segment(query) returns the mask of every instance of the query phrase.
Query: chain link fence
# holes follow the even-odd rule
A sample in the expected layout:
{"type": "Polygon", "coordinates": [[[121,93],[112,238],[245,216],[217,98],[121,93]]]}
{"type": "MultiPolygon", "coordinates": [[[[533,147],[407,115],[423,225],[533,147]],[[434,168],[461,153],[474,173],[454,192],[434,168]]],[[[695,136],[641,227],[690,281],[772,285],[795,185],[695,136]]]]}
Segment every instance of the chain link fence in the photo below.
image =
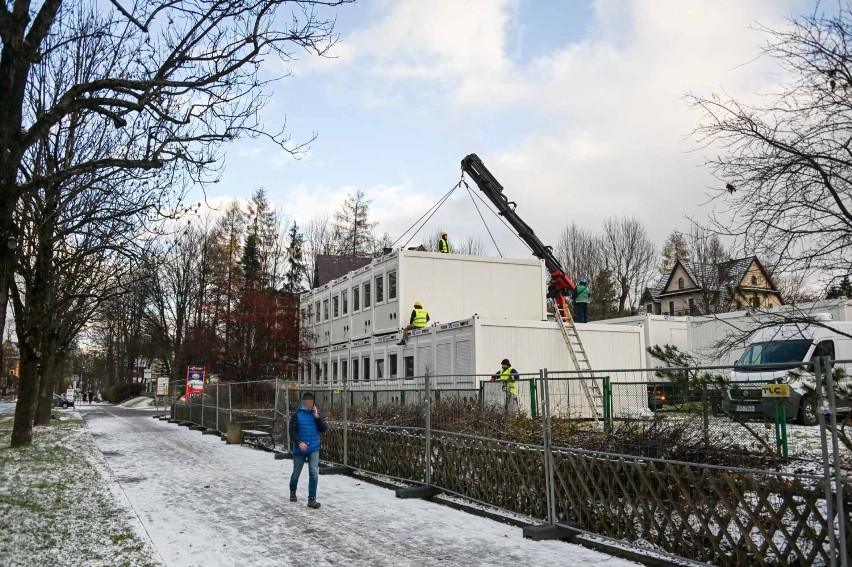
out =
{"type": "MultiPolygon", "coordinates": [[[[815,360],[811,366],[812,386],[792,388],[783,380],[762,379],[763,366],[747,383],[715,378],[731,375],[732,368],[609,370],[590,373],[541,371],[507,383],[488,376],[423,376],[410,379],[365,381],[311,391],[331,426],[323,440],[322,458],[370,474],[436,487],[441,491],[578,532],[606,538],[678,557],[720,565],[847,565],[852,544],[852,478],[852,447],[844,428],[851,423],[838,407],[846,405],[845,379],[834,371],[844,363],[815,360]],[[815,425],[798,425],[792,422],[811,399],[815,425]]],[[[279,381],[207,386],[201,399],[174,403],[171,416],[223,432],[229,423],[251,418],[271,418],[278,447],[288,448],[286,425],[305,388],[279,381]]]]}

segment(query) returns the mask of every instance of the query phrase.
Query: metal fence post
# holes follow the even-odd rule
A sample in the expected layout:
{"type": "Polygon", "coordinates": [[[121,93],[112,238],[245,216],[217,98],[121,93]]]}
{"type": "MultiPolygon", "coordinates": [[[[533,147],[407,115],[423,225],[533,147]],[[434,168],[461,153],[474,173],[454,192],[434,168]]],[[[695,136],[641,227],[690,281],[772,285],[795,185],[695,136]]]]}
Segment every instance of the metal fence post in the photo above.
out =
{"type": "MultiPolygon", "coordinates": [[[[827,438],[825,411],[823,396],[823,388],[824,380],[821,356],[813,359],[818,420],[819,424],[823,463],[823,480],[827,512],[827,524],[833,527],[834,521],[834,501],[832,493],[827,438]]],[[[829,551],[831,567],[835,567],[837,563],[837,550],[836,539],[837,535],[832,528],[829,535],[829,551]]]]}
{"type": "Polygon", "coordinates": [[[702,404],[703,426],[703,431],[706,443],[709,439],[709,404],[707,386],[706,382],[702,382],[702,404]]]}
{"type": "MultiPolygon", "coordinates": [[[[286,391],[285,414],[285,423],[284,427],[285,433],[287,451],[292,451],[292,444],[290,436],[289,426],[290,420],[290,388],[288,383],[286,391]]],[[[297,398],[300,391],[296,390],[297,398]]]]}
{"type": "Polygon", "coordinates": [[[345,380],[343,384],[343,465],[348,467],[349,463],[349,397],[348,380],[345,380]]]}
{"type": "Polygon", "coordinates": [[[232,387],[231,389],[232,384],[228,383],[229,413],[229,423],[233,422],[232,407],[232,387]]]}
{"type": "Polygon", "coordinates": [[[278,417],[279,409],[278,411],[279,403],[279,379],[276,375],[275,382],[274,405],[273,411],[273,415],[272,434],[274,439],[278,423],[278,417]]]}
{"type": "Polygon", "coordinates": [[[556,519],[556,512],[554,488],[553,468],[551,446],[551,431],[548,376],[547,369],[541,369],[539,378],[541,381],[541,388],[543,439],[544,460],[547,515],[547,521],[550,526],[555,525],[556,519]]]}
{"type": "Polygon", "coordinates": [[[824,372],[828,402],[828,407],[832,438],[833,463],[835,475],[835,487],[836,511],[838,518],[838,533],[837,537],[839,546],[840,562],[843,567],[847,567],[848,563],[846,540],[842,473],[838,443],[836,414],[837,410],[834,388],[834,380],[829,362],[829,357],[822,357],[822,365],[824,372]]]}
{"type": "Polygon", "coordinates": [[[220,385],[216,384],[215,388],[216,394],[216,431],[221,432],[222,430],[219,423],[219,416],[220,394],[219,396],[220,389],[220,385]]]}
{"type": "Polygon", "coordinates": [[[431,486],[432,482],[431,451],[431,383],[428,371],[424,376],[425,404],[425,478],[427,486],[431,486]]]}
{"type": "Polygon", "coordinates": [[[200,424],[203,428],[205,424],[204,419],[204,411],[206,395],[206,389],[204,384],[202,385],[201,402],[201,417],[199,425],[200,424]]]}

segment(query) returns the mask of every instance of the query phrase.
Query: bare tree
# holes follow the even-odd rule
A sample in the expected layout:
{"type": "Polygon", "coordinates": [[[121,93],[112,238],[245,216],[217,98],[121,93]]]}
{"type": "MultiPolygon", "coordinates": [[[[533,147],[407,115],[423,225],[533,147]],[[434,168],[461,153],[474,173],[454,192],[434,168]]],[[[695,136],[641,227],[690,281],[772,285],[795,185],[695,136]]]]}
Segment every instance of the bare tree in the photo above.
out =
{"type": "Polygon", "coordinates": [[[602,252],[602,245],[600,237],[589,230],[573,221],[564,228],[560,235],[555,248],[555,252],[567,274],[575,280],[586,276],[590,281],[606,267],[602,252]]]}
{"type": "Polygon", "coordinates": [[[771,259],[770,270],[776,274],[817,271],[827,275],[824,286],[852,271],[852,154],[850,150],[849,122],[852,117],[852,7],[844,2],[834,16],[817,14],[792,20],[791,25],[780,30],[761,28],[770,38],[763,54],[775,59],[785,72],[785,82],[774,94],[763,97],[757,106],[728,98],[691,96],[690,101],[703,117],[695,135],[705,146],[721,148],[720,155],[709,162],[722,186],[714,192],[717,212],[714,216],[714,229],[733,238],[737,248],[771,259]]]}
{"type": "Polygon", "coordinates": [[[219,178],[222,144],[242,136],[265,136],[288,152],[298,153],[305,146],[288,144],[282,129],[268,134],[258,115],[267,98],[262,90],[269,83],[260,76],[260,61],[271,56],[290,61],[298,50],[324,55],[334,42],[333,19],[320,17],[317,6],[338,5],[348,0],[292,3],[282,0],[197,0],[140,2],[126,9],[119,0],[106,3],[45,0],[37,7],[29,0],[0,2],[0,128],[0,242],[0,309],[5,313],[8,289],[12,282],[14,244],[21,239],[12,214],[23,195],[84,175],[108,176],[115,171],[131,169],[152,181],[147,190],[161,196],[156,211],[179,212],[181,190],[189,181],[206,182],[219,178]],[[26,170],[25,157],[47,134],[76,116],[111,127],[123,151],[110,153],[95,151],[72,155],[52,170],[34,175],[26,170]],[[57,88],[50,106],[38,110],[28,103],[26,95],[36,65],[61,66],[56,62],[79,53],[85,54],[88,66],[85,78],[57,88]]]}
{"type": "Polygon", "coordinates": [[[635,310],[642,293],[655,275],[654,264],[655,248],[644,227],[638,219],[631,217],[611,218],[606,219],[603,224],[602,251],[607,268],[611,271],[615,283],[618,300],[618,315],[626,315],[635,310]]]}
{"type": "Polygon", "coordinates": [[[730,254],[723,245],[717,233],[693,223],[687,238],[689,255],[690,259],[689,264],[695,276],[699,281],[695,282],[699,287],[699,303],[697,307],[701,314],[712,314],[730,311],[731,297],[736,293],[736,289],[722,289],[728,284],[725,280],[723,267],[724,263],[730,260],[730,254]]]}
{"type": "Polygon", "coordinates": [[[319,213],[310,219],[305,227],[304,238],[305,236],[305,265],[308,272],[306,276],[312,288],[316,285],[316,265],[318,256],[330,254],[334,252],[334,233],[327,214],[323,213],[319,213]]]}

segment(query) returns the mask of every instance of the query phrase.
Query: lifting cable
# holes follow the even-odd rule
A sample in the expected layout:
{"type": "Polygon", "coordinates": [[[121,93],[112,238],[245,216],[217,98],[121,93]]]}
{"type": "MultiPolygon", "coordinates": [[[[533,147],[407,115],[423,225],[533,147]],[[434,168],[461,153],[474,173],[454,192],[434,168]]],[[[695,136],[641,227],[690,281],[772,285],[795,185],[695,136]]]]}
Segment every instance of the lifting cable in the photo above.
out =
{"type": "Polygon", "coordinates": [[[513,235],[534,255],[532,248],[529,245],[518,233],[514,228],[510,226],[502,216],[493,210],[477,192],[472,190],[468,184],[465,181],[464,183],[469,193],[474,193],[479,200],[483,203],[484,207],[494,215],[509,231],[513,235]]]}
{"type": "Polygon", "coordinates": [[[391,244],[391,248],[395,247],[398,242],[403,238],[416,226],[420,223],[420,226],[405,243],[401,248],[406,248],[411,241],[434,215],[452,194],[454,191],[462,185],[462,180],[458,183],[436,203],[431,207],[414,223],[395,241],[391,244]]]}
{"type": "Polygon", "coordinates": [[[501,257],[502,259],[503,255],[492,234],[488,225],[485,221],[483,216],[472,194],[471,187],[465,182],[464,184],[470,197],[473,204],[489,235],[497,250],[500,257],[501,257]]]}

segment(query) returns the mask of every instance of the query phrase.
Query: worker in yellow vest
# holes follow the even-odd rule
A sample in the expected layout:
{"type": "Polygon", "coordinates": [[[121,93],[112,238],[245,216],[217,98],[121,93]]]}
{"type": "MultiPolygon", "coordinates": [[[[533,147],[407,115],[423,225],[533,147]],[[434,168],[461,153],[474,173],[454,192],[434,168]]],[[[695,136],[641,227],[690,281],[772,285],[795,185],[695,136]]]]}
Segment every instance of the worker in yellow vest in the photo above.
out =
{"type": "Polygon", "coordinates": [[[442,230],[440,239],[438,245],[438,249],[439,253],[443,253],[447,254],[451,253],[451,249],[448,241],[448,237],[447,232],[443,231],[442,230]]]}
{"type": "Polygon", "coordinates": [[[517,412],[518,406],[518,400],[516,394],[517,383],[519,375],[517,371],[512,366],[508,359],[501,360],[501,370],[494,374],[491,379],[493,381],[503,381],[502,389],[505,393],[505,407],[507,411],[512,410],[517,412]]]}
{"type": "Polygon", "coordinates": [[[401,339],[397,344],[401,346],[405,345],[408,334],[411,330],[422,328],[425,328],[430,319],[429,315],[426,309],[424,309],[420,301],[415,301],[413,309],[410,316],[410,323],[403,331],[403,335],[401,339]]]}

